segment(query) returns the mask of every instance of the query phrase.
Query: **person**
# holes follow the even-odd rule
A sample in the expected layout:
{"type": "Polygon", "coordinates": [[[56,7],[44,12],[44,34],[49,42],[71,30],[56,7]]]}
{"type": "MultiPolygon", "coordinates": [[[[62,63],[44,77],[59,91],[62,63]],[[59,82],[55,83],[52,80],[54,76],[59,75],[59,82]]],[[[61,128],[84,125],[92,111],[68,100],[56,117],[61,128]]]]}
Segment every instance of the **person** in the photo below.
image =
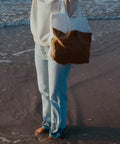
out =
{"type": "MultiPolygon", "coordinates": [[[[38,87],[41,94],[42,104],[42,115],[43,119],[42,126],[35,131],[35,135],[37,135],[45,132],[49,132],[49,133],[48,139],[55,138],[61,138],[64,131],[66,123],[67,111],[67,80],[70,72],[71,66],[71,64],[67,64],[65,65],[59,64],[50,57],[50,48],[49,44],[50,30],[50,14],[54,12],[57,12],[58,8],[58,4],[59,0],[33,0],[32,3],[30,17],[30,23],[31,33],[32,33],[35,44],[35,64],[37,76],[38,87]]],[[[78,3],[78,0],[63,0],[66,1],[67,8],[67,12],[69,16],[72,16],[75,11],[76,11],[78,3]]]]}

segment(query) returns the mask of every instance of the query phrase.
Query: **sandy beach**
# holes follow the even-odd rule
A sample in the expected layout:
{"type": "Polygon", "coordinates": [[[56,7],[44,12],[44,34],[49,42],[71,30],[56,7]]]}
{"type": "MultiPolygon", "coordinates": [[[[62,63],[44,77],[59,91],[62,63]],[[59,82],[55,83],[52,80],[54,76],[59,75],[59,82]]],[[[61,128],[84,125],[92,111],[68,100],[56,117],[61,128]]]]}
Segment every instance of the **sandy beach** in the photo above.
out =
{"type": "MultiPolygon", "coordinates": [[[[53,141],[52,143],[59,144],[120,144],[120,87],[120,20],[90,20],[89,22],[91,26],[93,34],[93,38],[92,42],[90,63],[82,65],[72,65],[71,71],[68,80],[68,109],[66,129],[64,133],[64,137],[62,139],[53,141]]],[[[34,61],[34,44],[32,36],[28,25],[25,26],[7,27],[3,29],[0,29],[0,144],[36,144],[49,143],[45,138],[49,135],[47,134],[41,135],[37,137],[34,136],[34,130],[41,126],[42,119],[41,110],[41,96],[38,90],[36,77],[36,73],[34,61]]]]}

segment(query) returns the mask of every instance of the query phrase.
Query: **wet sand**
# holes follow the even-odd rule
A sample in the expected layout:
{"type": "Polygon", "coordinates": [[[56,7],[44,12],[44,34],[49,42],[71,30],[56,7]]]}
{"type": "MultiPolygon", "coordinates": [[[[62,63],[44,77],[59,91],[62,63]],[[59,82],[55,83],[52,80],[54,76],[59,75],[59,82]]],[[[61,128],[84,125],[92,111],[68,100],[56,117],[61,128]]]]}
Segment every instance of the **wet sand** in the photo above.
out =
{"type": "MultiPolygon", "coordinates": [[[[93,38],[91,50],[91,58],[89,64],[79,65],[72,65],[71,71],[68,80],[68,112],[66,129],[63,138],[52,142],[53,143],[60,144],[58,143],[65,144],[120,144],[120,112],[119,108],[120,104],[120,39],[120,20],[107,20],[105,21],[89,21],[93,31],[93,38]]],[[[0,144],[18,144],[28,144],[49,143],[45,139],[49,134],[45,134],[37,137],[34,136],[34,130],[41,126],[42,119],[41,114],[41,99],[40,94],[38,90],[36,78],[36,73],[34,61],[34,45],[31,33],[30,34],[29,26],[21,26],[17,27],[11,27],[3,29],[0,29],[0,144]]]]}

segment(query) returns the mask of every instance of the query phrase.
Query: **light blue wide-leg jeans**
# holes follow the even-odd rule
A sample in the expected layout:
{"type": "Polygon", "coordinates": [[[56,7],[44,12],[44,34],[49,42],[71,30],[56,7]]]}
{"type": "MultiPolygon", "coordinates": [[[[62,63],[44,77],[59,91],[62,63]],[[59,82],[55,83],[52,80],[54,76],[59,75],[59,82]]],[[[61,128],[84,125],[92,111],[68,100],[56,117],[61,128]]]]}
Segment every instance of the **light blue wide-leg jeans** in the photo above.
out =
{"type": "Polygon", "coordinates": [[[57,63],[58,62],[53,61],[48,52],[48,60],[41,59],[40,50],[40,45],[35,45],[35,63],[37,75],[38,87],[41,94],[42,102],[42,112],[43,120],[42,124],[43,128],[49,131],[49,136],[56,138],[61,137],[63,132],[65,128],[66,123],[67,111],[67,80],[70,72],[71,66],[71,64],[62,65],[57,63]]]}

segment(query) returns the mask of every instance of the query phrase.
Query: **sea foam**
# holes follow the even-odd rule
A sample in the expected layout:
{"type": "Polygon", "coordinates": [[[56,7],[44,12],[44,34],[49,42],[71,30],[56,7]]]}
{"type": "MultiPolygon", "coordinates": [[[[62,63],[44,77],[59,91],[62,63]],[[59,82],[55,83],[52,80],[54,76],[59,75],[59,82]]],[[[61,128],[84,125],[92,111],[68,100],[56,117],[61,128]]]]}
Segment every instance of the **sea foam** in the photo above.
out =
{"type": "MultiPolygon", "coordinates": [[[[30,13],[31,5],[32,1],[30,0],[1,0],[0,3],[0,28],[11,26],[25,25],[30,24],[30,13]]],[[[120,0],[88,0],[90,1],[84,0],[80,0],[80,5],[83,16],[87,17],[89,19],[120,19],[120,0]]]]}

